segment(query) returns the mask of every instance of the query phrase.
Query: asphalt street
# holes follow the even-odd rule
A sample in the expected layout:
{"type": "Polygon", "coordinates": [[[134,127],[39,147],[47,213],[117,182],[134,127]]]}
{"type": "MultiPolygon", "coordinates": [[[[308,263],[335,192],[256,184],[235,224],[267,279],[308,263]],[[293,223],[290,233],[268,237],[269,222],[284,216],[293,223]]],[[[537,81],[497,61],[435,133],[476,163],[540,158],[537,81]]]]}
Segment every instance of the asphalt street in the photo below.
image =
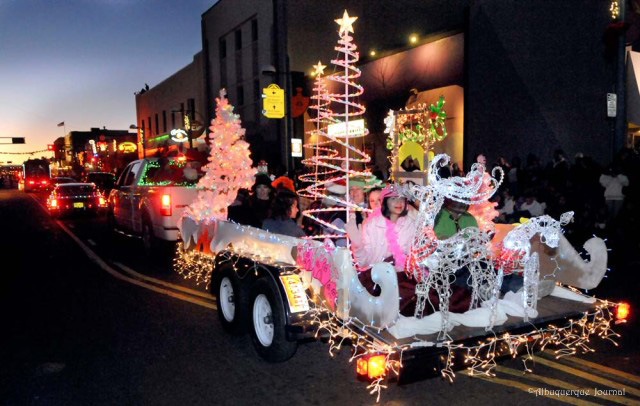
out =
{"type": "MultiPolygon", "coordinates": [[[[279,364],[269,364],[258,358],[247,336],[238,338],[227,335],[219,325],[213,301],[204,288],[185,280],[171,269],[172,248],[167,246],[153,258],[144,257],[139,240],[122,236],[115,237],[107,231],[104,218],[69,218],[58,221],[50,216],[41,205],[42,197],[11,190],[0,190],[1,258],[0,308],[2,324],[0,338],[0,405],[280,405],[375,404],[376,399],[367,392],[365,383],[357,381],[348,347],[332,358],[325,343],[318,341],[301,344],[292,360],[279,364]]],[[[619,331],[623,334],[618,346],[597,340],[593,341],[594,352],[555,361],[545,352],[529,374],[524,374],[520,358],[501,362],[495,379],[489,381],[459,374],[453,383],[437,378],[402,386],[391,384],[382,394],[379,405],[521,404],[534,405],[551,403],[590,404],[640,404],[640,352],[636,317],[619,331]],[[626,389],[623,396],[544,396],[533,393],[537,389],[567,389],[575,388],[626,389]]],[[[638,269],[635,263],[628,262],[619,276],[610,277],[597,293],[626,298],[636,304],[637,278],[629,276],[638,269]]]]}

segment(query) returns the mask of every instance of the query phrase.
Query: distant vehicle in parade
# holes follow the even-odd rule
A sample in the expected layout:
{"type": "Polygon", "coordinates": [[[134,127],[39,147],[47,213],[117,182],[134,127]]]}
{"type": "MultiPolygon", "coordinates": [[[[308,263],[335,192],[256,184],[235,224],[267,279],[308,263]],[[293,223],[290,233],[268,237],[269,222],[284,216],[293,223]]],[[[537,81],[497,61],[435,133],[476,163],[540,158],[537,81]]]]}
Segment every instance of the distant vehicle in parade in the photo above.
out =
{"type": "Polygon", "coordinates": [[[97,215],[101,209],[106,208],[106,200],[94,184],[90,183],[61,183],[56,186],[47,200],[47,206],[51,214],[56,217],[60,217],[66,215],[84,213],[93,215],[97,215]]]}
{"type": "Polygon", "coordinates": [[[50,190],[51,175],[49,163],[46,159],[29,159],[23,163],[23,170],[19,182],[19,189],[27,192],[42,191],[50,190]]]}
{"type": "Polygon", "coordinates": [[[86,177],[86,182],[94,183],[102,193],[107,197],[115,185],[116,179],[114,174],[109,172],[89,172],[86,177]]]}
{"type": "Polygon", "coordinates": [[[174,242],[178,240],[178,222],[184,210],[197,196],[195,185],[202,174],[200,170],[201,162],[188,160],[184,157],[170,157],[168,158],[148,158],[131,162],[120,175],[109,195],[107,217],[109,226],[112,230],[140,237],[146,252],[150,254],[160,241],[174,242]]]}

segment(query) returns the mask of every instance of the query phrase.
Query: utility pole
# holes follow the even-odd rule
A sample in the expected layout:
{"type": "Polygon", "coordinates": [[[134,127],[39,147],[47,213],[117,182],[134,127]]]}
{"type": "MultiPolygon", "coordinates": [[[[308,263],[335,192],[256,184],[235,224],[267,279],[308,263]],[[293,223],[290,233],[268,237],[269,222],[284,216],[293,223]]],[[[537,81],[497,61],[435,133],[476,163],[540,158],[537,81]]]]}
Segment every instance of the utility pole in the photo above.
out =
{"type": "MultiPolygon", "coordinates": [[[[627,128],[626,97],[626,30],[622,26],[617,37],[616,83],[615,87],[616,91],[616,111],[615,128],[612,153],[615,156],[622,147],[626,146],[627,128]]],[[[620,24],[624,24],[626,12],[626,0],[618,0],[619,15],[617,20],[620,24]]]]}

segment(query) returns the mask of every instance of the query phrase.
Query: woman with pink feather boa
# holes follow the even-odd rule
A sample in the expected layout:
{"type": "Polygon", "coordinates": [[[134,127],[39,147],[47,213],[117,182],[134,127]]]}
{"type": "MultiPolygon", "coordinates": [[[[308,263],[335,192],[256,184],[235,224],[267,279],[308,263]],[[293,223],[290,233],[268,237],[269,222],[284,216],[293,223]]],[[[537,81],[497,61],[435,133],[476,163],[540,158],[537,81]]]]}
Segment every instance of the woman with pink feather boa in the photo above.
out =
{"type": "Polygon", "coordinates": [[[400,295],[400,312],[412,316],[415,305],[415,281],[405,274],[404,270],[405,262],[416,232],[415,211],[409,207],[405,198],[399,195],[393,185],[384,188],[381,193],[382,204],[380,209],[374,211],[359,229],[354,220],[347,223],[346,230],[349,236],[354,257],[360,271],[359,278],[363,286],[372,294],[377,294],[377,287],[371,279],[370,269],[373,264],[381,262],[388,262],[394,265],[397,272],[400,295]]]}

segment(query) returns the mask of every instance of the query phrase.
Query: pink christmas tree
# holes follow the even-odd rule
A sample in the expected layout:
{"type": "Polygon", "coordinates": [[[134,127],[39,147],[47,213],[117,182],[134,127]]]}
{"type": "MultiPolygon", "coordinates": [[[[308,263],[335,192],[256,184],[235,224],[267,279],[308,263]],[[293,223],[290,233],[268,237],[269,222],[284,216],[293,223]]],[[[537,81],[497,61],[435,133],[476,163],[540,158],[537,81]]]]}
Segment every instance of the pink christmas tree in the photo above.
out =
{"type": "Polygon", "coordinates": [[[208,164],[203,168],[206,172],[197,185],[198,197],[185,211],[186,215],[198,221],[203,221],[207,223],[216,219],[227,220],[227,208],[236,198],[238,190],[242,188],[250,188],[254,181],[256,170],[250,157],[249,144],[243,140],[245,130],[241,126],[239,115],[235,114],[226,97],[226,90],[220,89],[220,95],[216,100],[216,116],[211,124],[209,137],[211,150],[208,164]]]}

